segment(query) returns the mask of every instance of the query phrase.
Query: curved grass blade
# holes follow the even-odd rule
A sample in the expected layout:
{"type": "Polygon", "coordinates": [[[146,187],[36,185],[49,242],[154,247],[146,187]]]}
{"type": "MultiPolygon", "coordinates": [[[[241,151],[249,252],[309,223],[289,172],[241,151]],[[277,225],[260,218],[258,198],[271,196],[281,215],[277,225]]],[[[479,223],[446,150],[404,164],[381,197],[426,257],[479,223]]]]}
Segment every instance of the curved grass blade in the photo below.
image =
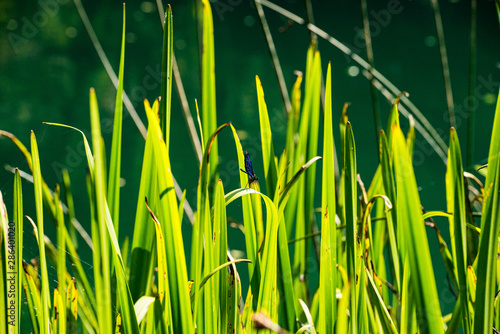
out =
{"type": "Polygon", "coordinates": [[[108,235],[106,225],[106,199],[105,168],[104,163],[105,157],[105,153],[103,149],[100,125],[99,111],[98,109],[95,91],[92,87],[90,93],[90,105],[91,127],[92,144],[94,157],[94,171],[90,166],[92,192],[95,197],[95,208],[96,212],[95,216],[97,224],[97,233],[99,252],[99,266],[95,267],[98,272],[97,276],[101,283],[95,287],[97,291],[104,291],[97,300],[99,331],[109,333],[112,331],[113,317],[111,311],[111,267],[108,235]]]}
{"type": "MultiPolygon", "coordinates": [[[[443,140],[425,117],[415,105],[406,97],[402,97],[402,100],[416,117],[420,123],[416,123],[416,128],[423,136],[445,163],[446,161],[446,153],[447,147],[443,140]]],[[[344,44],[333,37],[313,24],[307,24],[307,29],[315,33],[319,36],[327,41],[357,63],[367,71],[370,71],[370,64],[344,44]]],[[[300,17],[292,13],[277,5],[266,0],[257,0],[267,7],[281,14],[300,25],[305,25],[306,21],[300,17]]],[[[401,91],[395,86],[384,76],[377,69],[372,69],[373,76],[391,91],[394,96],[400,95],[401,91]]],[[[404,114],[405,118],[409,116],[409,114],[404,114]]]]}
{"type": "Polygon", "coordinates": [[[277,210],[270,198],[252,189],[244,188],[239,188],[225,195],[226,206],[236,199],[247,194],[259,194],[264,200],[266,207],[266,232],[260,264],[261,272],[262,277],[266,277],[266,279],[261,280],[259,290],[257,306],[257,310],[263,312],[272,318],[276,315],[277,309],[277,288],[276,284],[277,274],[277,265],[276,260],[278,259],[277,248],[278,231],[279,223],[277,210]]]}
{"type": "MultiPolygon", "coordinates": [[[[210,136],[209,140],[206,144],[201,166],[200,171],[197,196],[197,203],[198,213],[197,218],[193,227],[193,235],[191,253],[191,276],[194,281],[194,291],[198,291],[201,280],[202,271],[203,249],[208,242],[204,240],[205,235],[212,235],[210,230],[211,226],[210,217],[209,186],[211,176],[210,172],[212,169],[210,165],[213,159],[209,156],[214,152],[212,151],[217,135],[226,127],[230,125],[230,122],[222,125],[210,136]]],[[[194,299],[193,308],[194,321],[200,326],[201,318],[201,313],[199,313],[200,294],[196,294],[194,299]]]]}
{"type": "MultiPolygon", "coordinates": [[[[252,201],[250,196],[244,196],[242,199],[242,205],[243,219],[245,231],[245,242],[247,258],[253,262],[248,265],[249,279],[251,286],[251,293],[258,297],[260,277],[260,268],[258,264],[258,240],[256,226],[257,223],[254,216],[253,211],[252,201]]],[[[231,128],[236,148],[239,168],[245,168],[245,164],[243,150],[235,128],[231,124],[231,128]]],[[[246,175],[240,172],[240,185],[243,189],[248,183],[248,179],[246,175]]],[[[255,307],[256,307],[257,298],[253,298],[252,301],[254,301],[253,307],[253,311],[256,311],[255,307]]],[[[227,204],[227,193],[226,196],[226,206],[227,204]]]]}
{"type": "Polygon", "coordinates": [[[137,316],[137,320],[139,324],[140,324],[146,315],[151,305],[155,302],[156,298],[149,296],[143,296],[134,304],[134,308],[137,316]]]}

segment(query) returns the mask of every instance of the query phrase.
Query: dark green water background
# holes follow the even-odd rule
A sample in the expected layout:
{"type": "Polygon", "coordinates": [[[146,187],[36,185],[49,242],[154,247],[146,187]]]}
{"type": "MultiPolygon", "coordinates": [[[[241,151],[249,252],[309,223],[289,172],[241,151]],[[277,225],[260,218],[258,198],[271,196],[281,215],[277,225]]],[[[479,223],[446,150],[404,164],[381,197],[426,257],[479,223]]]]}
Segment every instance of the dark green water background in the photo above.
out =
{"type": "MultiPolygon", "coordinates": [[[[43,176],[51,188],[60,181],[60,167],[70,170],[77,217],[85,228],[90,229],[88,200],[85,185],[86,160],[81,147],[81,136],[75,132],[42,124],[46,121],[68,124],[88,132],[90,128],[88,100],[89,87],[96,88],[102,119],[113,120],[115,90],[96,54],[72,1],[64,0],[24,1],[0,0],[0,129],[12,132],[28,147],[30,130],[34,130],[38,140],[43,176]]],[[[248,138],[241,141],[245,149],[255,149],[257,154],[253,162],[257,175],[263,175],[261,154],[252,143],[260,136],[254,75],[259,75],[264,87],[277,154],[283,151],[286,120],[276,79],[258,17],[252,1],[242,0],[221,0],[213,4],[215,47],[218,124],[230,122],[248,138]]],[[[401,90],[409,91],[411,99],[448,142],[447,107],[434,19],[430,1],[402,1],[389,1],[398,11],[388,15],[388,2],[368,1],[376,68],[401,90]]],[[[332,62],[334,126],[337,145],[339,140],[337,121],[344,102],[351,102],[348,112],[356,137],[358,170],[367,188],[378,164],[368,80],[360,73],[356,76],[356,64],[324,40],[318,39],[325,73],[328,60],[332,62]]],[[[147,98],[151,101],[159,95],[159,84],[154,80],[160,70],[162,37],[159,17],[154,2],[127,1],[127,36],[124,87],[145,123],[142,99],[147,98]]],[[[478,2],[477,71],[478,85],[475,160],[479,165],[486,163],[497,92],[500,81],[500,33],[494,1],[478,2]]],[[[455,108],[466,110],[469,55],[469,1],[440,1],[450,66],[455,108]]],[[[198,45],[194,1],[171,1],[174,17],[174,49],[193,116],[195,99],[201,100],[198,45]]],[[[120,240],[133,232],[144,142],[130,116],[125,116],[123,124],[122,176],[126,183],[121,189],[120,240]]],[[[365,59],[366,52],[356,33],[362,26],[360,3],[342,0],[338,1],[313,1],[315,23],[321,28],[344,43],[351,46],[365,59]]],[[[266,13],[281,62],[289,91],[295,79],[294,70],[304,71],[306,50],[309,44],[309,33],[304,27],[294,24],[283,32],[278,29],[287,25],[287,19],[267,9],[266,13]]],[[[428,210],[446,210],[444,177],[446,169],[442,162],[418,133],[415,149],[415,169],[423,206],[428,210]]],[[[173,99],[171,159],[173,172],[182,188],[187,190],[187,200],[195,206],[198,169],[177,96],[173,99]]],[[[118,68],[122,21],[122,1],[84,1],[84,6],[115,72],[118,68]]],[[[28,170],[23,157],[10,141],[2,137],[0,141],[0,188],[11,214],[13,175],[2,167],[6,164],[28,170]]],[[[221,175],[226,193],[239,186],[238,170],[230,167],[237,156],[229,131],[219,136],[221,175]]],[[[451,312],[455,301],[448,290],[445,271],[433,230],[428,230],[443,313],[451,312]]],[[[36,257],[38,252],[31,226],[25,221],[25,259],[36,257]]],[[[35,218],[32,184],[24,181],[25,214],[35,218]]],[[[285,8],[302,17],[306,16],[304,2],[296,0],[280,1],[285,8]]],[[[462,113],[456,117],[465,160],[466,117],[462,113]]],[[[231,248],[242,249],[244,240],[240,233],[231,231],[229,243],[231,248]]],[[[379,93],[382,125],[385,129],[390,105],[379,93]]],[[[82,246],[81,256],[91,274],[92,253],[82,246]]],[[[229,209],[229,216],[240,219],[240,203],[233,203],[229,209]]],[[[188,251],[191,230],[188,221],[184,219],[185,246],[188,251]]],[[[447,220],[435,219],[448,241],[447,220]]],[[[103,128],[108,155],[111,141],[111,129],[103,128]]],[[[47,223],[47,233],[55,243],[55,232],[51,224],[47,223]]],[[[317,267],[311,265],[310,272],[313,282],[318,273],[317,267]]],[[[242,279],[247,280],[246,268],[241,264],[242,279]]],[[[407,128],[407,121],[402,119],[402,128],[407,128]]],[[[57,279],[54,269],[49,278],[57,279]]]]}

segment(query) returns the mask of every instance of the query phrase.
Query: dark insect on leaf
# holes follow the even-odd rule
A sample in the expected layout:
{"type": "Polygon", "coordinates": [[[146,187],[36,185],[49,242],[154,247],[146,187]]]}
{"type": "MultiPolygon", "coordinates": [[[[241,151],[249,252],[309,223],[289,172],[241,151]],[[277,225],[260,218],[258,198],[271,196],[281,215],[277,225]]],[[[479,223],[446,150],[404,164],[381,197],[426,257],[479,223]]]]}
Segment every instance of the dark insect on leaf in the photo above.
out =
{"type": "Polygon", "coordinates": [[[245,173],[248,174],[249,178],[249,183],[251,183],[258,180],[258,178],[255,174],[248,152],[245,152],[245,170],[241,169],[240,170],[245,173]]]}

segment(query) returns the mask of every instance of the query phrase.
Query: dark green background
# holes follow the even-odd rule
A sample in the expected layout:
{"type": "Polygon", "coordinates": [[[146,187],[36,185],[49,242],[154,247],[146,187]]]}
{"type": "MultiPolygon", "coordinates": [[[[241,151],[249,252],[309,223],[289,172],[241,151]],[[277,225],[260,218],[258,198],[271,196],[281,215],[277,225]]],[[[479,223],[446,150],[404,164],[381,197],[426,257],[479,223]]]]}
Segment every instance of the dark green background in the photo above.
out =
{"type": "MultiPolygon", "coordinates": [[[[77,217],[84,227],[90,229],[85,178],[86,161],[81,149],[81,136],[73,131],[44,125],[43,121],[57,122],[75,126],[87,132],[90,128],[88,100],[89,87],[96,88],[102,119],[113,120],[115,90],[98,58],[72,1],[66,0],[25,1],[1,0],[0,5],[0,129],[12,132],[29,148],[30,129],[37,135],[44,178],[51,188],[60,181],[59,167],[64,166],[69,169],[73,184],[77,217]]],[[[243,136],[256,140],[260,137],[254,75],[259,75],[264,87],[277,154],[283,151],[286,119],[276,79],[253,1],[241,0],[222,0],[213,3],[218,120],[219,124],[231,121],[243,136]]],[[[377,18],[387,9],[388,3],[368,0],[376,68],[401,90],[409,91],[411,99],[447,141],[448,135],[447,108],[433,13],[429,1],[401,1],[397,7],[400,11],[381,20],[377,18]]],[[[349,76],[348,68],[357,65],[324,40],[318,39],[325,73],[328,60],[332,62],[334,126],[337,145],[339,140],[337,121],[344,102],[351,102],[348,113],[356,137],[358,170],[367,188],[378,165],[369,84],[363,75],[349,76]]],[[[128,1],[127,6],[127,36],[124,86],[144,122],[142,100],[145,96],[151,101],[160,94],[150,73],[159,71],[162,37],[159,17],[154,2],[128,1]]],[[[485,164],[500,77],[500,37],[498,20],[493,1],[478,1],[477,73],[478,85],[482,85],[478,98],[475,162],[485,164]]],[[[450,66],[455,107],[462,110],[466,103],[469,65],[469,1],[440,1],[450,66]]],[[[174,20],[174,48],[193,116],[195,99],[201,100],[198,44],[194,1],[172,1],[174,20]]],[[[132,234],[144,142],[130,117],[124,116],[123,131],[122,177],[127,181],[121,192],[120,239],[132,234]]],[[[357,41],[357,30],[362,28],[360,3],[351,1],[312,1],[316,25],[347,45],[356,46],[360,55],[366,59],[365,49],[357,41]]],[[[287,24],[287,19],[265,8],[289,91],[295,79],[294,70],[304,71],[309,32],[295,23],[284,32],[278,30],[287,24]]],[[[195,205],[198,169],[177,96],[173,100],[171,155],[172,168],[191,205],[195,205]]],[[[417,133],[415,164],[422,203],[426,210],[446,210],[444,180],[446,167],[417,133]]],[[[122,21],[122,3],[118,1],[84,1],[84,6],[115,71],[118,67],[122,21]]],[[[28,170],[27,163],[11,142],[3,138],[0,142],[0,189],[4,195],[8,211],[12,212],[12,195],[13,175],[2,168],[6,164],[28,170]]],[[[239,186],[238,170],[233,166],[236,152],[229,131],[219,137],[221,172],[226,193],[239,186]]],[[[434,232],[428,229],[439,292],[444,312],[451,312],[454,302],[450,295],[434,232]]],[[[25,259],[37,256],[37,247],[29,225],[25,225],[25,259]]],[[[24,182],[25,214],[35,217],[32,184],[24,182]]],[[[280,2],[285,8],[302,17],[306,16],[304,2],[288,0],[280,2]]],[[[466,117],[458,116],[458,129],[465,157],[466,117]]],[[[379,94],[382,123],[385,127],[390,104],[379,94]]],[[[231,233],[230,247],[240,249],[244,243],[241,234],[231,233]]],[[[257,174],[263,176],[261,153],[257,151],[253,163],[257,174]]],[[[82,249],[82,257],[91,272],[91,253],[82,249]]],[[[239,203],[231,206],[228,214],[239,220],[239,203]]],[[[447,220],[435,219],[447,238],[447,220]]],[[[108,154],[112,131],[103,129],[108,154]]],[[[245,149],[256,148],[249,139],[241,141],[245,149]]],[[[51,224],[46,224],[48,235],[54,240],[55,234],[51,224]]],[[[186,241],[191,237],[188,222],[184,219],[186,241]]],[[[317,275],[317,267],[311,267],[311,276],[317,275]]],[[[407,129],[407,121],[402,119],[402,127],[407,129]]],[[[50,279],[57,279],[53,271],[50,279]]]]}

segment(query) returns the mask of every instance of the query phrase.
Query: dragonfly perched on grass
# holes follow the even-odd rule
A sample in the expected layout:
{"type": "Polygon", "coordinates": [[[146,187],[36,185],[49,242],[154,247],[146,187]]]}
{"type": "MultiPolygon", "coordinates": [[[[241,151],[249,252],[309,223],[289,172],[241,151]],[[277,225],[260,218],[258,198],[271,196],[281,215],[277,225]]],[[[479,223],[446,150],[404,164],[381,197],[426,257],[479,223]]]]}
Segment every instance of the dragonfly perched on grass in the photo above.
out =
{"type": "Polygon", "coordinates": [[[250,159],[249,153],[246,150],[245,155],[245,170],[244,170],[240,168],[240,170],[248,175],[248,179],[249,183],[250,184],[258,180],[258,178],[255,173],[250,159]]]}

